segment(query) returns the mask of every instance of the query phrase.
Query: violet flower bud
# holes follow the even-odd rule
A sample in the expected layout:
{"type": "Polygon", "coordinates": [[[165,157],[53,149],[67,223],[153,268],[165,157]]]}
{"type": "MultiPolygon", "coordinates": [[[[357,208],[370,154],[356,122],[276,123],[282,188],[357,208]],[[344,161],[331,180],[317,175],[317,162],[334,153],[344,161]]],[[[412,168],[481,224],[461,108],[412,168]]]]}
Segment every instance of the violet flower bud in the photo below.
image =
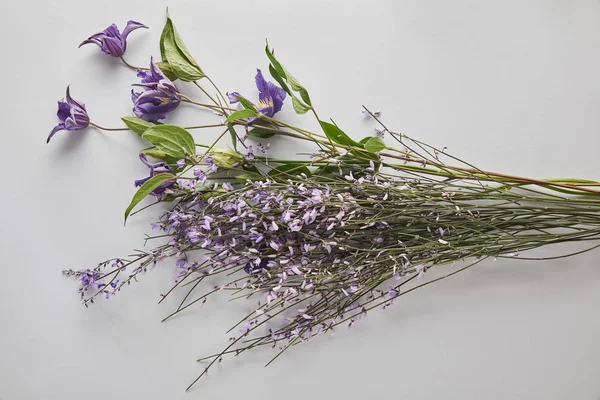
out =
{"type": "MultiPolygon", "coordinates": [[[[148,177],[134,181],[135,186],[138,187],[142,186],[144,183],[154,176],[161,173],[172,173],[170,169],[166,163],[162,162],[154,163],[150,163],[144,153],[140,153],[139,158],[145,165],[149,167],[150,171],[150,175],[148,177]]],[[[151,195],[159,196],[165,192],[171,186],[176,183],[176,178],[165,182],[160,185],[151,192],[151,195]]]]}
{"type": "Polygon", "coordinates": [[[98,45],[103,53],[116,57],[122,57],[126,50],[126,40],[129,33],[136,29],[143,28],[148,28],[148,27],[138,22],[129,20],[126,27],[121,33],[115,24],[111,25],[102,32],[93,35],[79,45],[79,47],[92,43],[98,45]]]}
{"type": "Polygon", "coordinates": [[[156,65],[151,57],[150,71],[138,70],[137,76],[141,78],[141,83],[133,86],[138,86],[143,87],[145,91],[137,93],[132,90],[132,100],[134,103],[133,113],[138,117],[145,120],[154,122],[166,118],[167,114],[177,108],[181,101],[177,87],[162,72],[156,65]]]}
{"type": "Polygon", "coordinates": [[[47,139],[47,144],[55,133],[61,130],[73,131],[85,129],[89,126],[90,120],[84,104],[73,99],[70,95],[70,88],[67,86],[66,95],[66,101],[58,101],[58,108],[57,115],[60,121],[60,123],[53,128],[47,139]]]}

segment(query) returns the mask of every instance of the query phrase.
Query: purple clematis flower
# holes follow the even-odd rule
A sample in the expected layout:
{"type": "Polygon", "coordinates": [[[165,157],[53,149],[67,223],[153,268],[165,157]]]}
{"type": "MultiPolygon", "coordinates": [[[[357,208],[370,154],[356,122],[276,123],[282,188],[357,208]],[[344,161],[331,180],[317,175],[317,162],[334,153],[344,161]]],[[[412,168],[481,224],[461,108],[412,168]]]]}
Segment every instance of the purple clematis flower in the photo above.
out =
{"type": "MultiPolygon", "coordinates": [[[[144,153],[140,153],[139,157],[142,162],[149,167],[150,171],[150,175],[148,177],[134,181],[135,186],[138,187],[142,186],[148,180],[158,174],[163,173],[172,173],[170,169],[166,163],[162,162],[154,163],[150,163],[144,153]]],[[[151,195],[158,196],[162,194],[171,186],[176,182],[176,178],[165,182],[160,185],[151,192],[151,195]]]]}
{"type": "Polygon", "coordinates": [[[55,133],[61,130],[65,130],[72,131],[85,129],[91,123],[84,104],[73,99],[70,95],[70,88],[67,86],[66,95],[66,101],[58,101],[58,109],[57,116],[61,122],[53,128],[47,139],[47,144],[55,133]]]}
{"type": "Polygon", "coordinates": [[[136,116],[142,119],[155,122],[161,119],[166,118],[167,114],[177,108],[181,101],[177,88],[172,81],[168,79],[156,65],[151,57],[150,71],[138,70],[137,76],[141,78],[141,83],[134,86],[141,86],[147,90],[137,93],[132,90],[132,99],[134,103],[134,107],[133,111],[136,116]]]}
{"type": "MultiPolygon", "coordinates": [[[[273,115],[281,110],[284,101],[286,97],[286,92],[281,88],[272,83],[265,80],[260,69],[257,69],[257,73],[255,77],[255,82],[259,92],[259,101],[255,105],[258,111],[269,117],[273,117],[273,115]]],[[[237,98],[242,96],[237,92],[227,93],[230,104],[234,104],[240,101],[237,98]]],[[[248,123],[254,122],[257,118],[249,118],[248,123]]]]}
{"type": "Polygon", "coordinates": [[[111,25],[102,32],[93,35],[79,45],[79,47],[90,43],[97,44],[103,53],[116,57],[122,57],[126,50],[126,40],[129,33],[136,29],[143,28],[148,28],[148,27],[138,22],[130,20],[122,33],[119,30],[115,24],[111,25]]]}

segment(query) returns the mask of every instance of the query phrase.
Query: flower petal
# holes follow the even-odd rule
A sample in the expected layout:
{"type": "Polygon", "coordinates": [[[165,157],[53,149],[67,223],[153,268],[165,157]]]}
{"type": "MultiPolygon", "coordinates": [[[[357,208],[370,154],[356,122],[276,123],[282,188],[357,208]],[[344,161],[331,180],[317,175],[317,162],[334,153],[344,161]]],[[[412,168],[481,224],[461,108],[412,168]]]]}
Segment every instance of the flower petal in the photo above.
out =
{"type": "Polygon", "coordinates": [[[58,101],[58,107],[57,116],[61,122],[64,122],[70,115],[70,107],[67,103],[62,101],[58,101]]]}
{"type": "Polygon", "coordinates": [[[58,131],[65,130],[65,127],[63,123],[61,123],[56,126],[55,126],[49,135],[47,139],[47,142],[48,144],[51,139],[58,131]]]}
{"type": "Polygon", "coordinates": [[[84,111],[86,111],[85,106],[83,103],[80,103],[72,98],[70,94],[70,85],[68,85],[66,91],[66,96],[67,104],[72,107],[75,106],[79,108],[84,111]]]}
{"type": "Polygon", "coordinates": [[[134,30],[141,28],[145,28],[147,29],[149,28],[145,25],[139,22],[131,20],[129,20],[126,26],[120,36],[122,40],[123,43],[126,43],[126,39],[129,34],[130,33],[134,30]]]}

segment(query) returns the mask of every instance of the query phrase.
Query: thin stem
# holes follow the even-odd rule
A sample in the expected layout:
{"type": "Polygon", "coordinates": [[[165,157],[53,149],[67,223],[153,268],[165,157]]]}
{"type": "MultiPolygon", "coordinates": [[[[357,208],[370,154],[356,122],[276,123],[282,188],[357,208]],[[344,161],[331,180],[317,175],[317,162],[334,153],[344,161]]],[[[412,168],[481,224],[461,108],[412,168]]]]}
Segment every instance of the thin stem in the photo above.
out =
{"type": "Polygon", "coordinates": [[[129,131],[130,129],[126,127],[120,128],[107,128],[99,125],[92,122],[89,122],[89,126],[90,125],[98,129],[105,131],[129,131]]]}
{"type": "Polygon", "coordinates": [[[120,57],[120,58],[123,63],[128,67],[135,70],[149,70],[149,68],[139,67],[134,66],[130,64],[125,60],[123,56],[120,57]]]}

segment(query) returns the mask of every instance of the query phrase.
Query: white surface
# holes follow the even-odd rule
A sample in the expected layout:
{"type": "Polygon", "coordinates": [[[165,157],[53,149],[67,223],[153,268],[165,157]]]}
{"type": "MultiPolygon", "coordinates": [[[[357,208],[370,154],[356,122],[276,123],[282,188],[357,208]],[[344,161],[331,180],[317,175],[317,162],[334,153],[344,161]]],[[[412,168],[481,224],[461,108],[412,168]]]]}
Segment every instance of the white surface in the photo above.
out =
{"type": "MultiPolygon", "coordinates": [[[[63,268],[81,268],[140,246],[149,218],[135,218],[123,229],[122,212],[134,191],[132,181],[148,172],[136,158],[142,143],[128,133],[61,132],[46,146],[46,136],[55,123],[55,102],[70,82],[74,96],[84,101],[95,122],[116,127],[121,116],[130,114],[129,84],[136,81],[134,73],[91,46],[77,50],[78,42],[115,21],[121,28],[129,18],[144,22],[153,29],[132,33],[126,59],[138,65],[147,63],[149,53],[157,56],[166,3],[159,1],[82,2],[73,0],[49,1],[4,1],[0,4],[2,43],[2,153],[4,160],[0,238],[2,279],[0,294],[0,399],[162,399],[227,398],[516,399],[600,399],[600,272],[597,252],[570,259],[535,263],[507,261],[491,262],[402,298],[395,306],[337,334],[293,349],[269,368],[261,368],[272,354],[268,350],[223,363],[186,395],[183,390],[202,368],[194,359],[221,349],[227,329],[249,305],[214,303],[163,324],[159,322],[177,302],[157,306],[158,295],[169,288],[173,267],[164,264],[115,298],[86,309],[79,304],[75,283],[60,276],[63,268]]],[[[254,68],[268,66],[263,50],[265,36],[276,49],[281,60],[308,87],[321,115],[330,117],[359,139],[374,127],[358,113],[362,103],[381,109],[389,126],[452,151],[483,168],[538,177],[569,176],[600,179],[598,155],[600,120],[600,1],[379,1],[369,5],[364,1],[172,1],[168,3],[172,17],[193,55],[224,89],[253,93],[254,68]]],[[[180,108],[175,122],[211,121],[210,113],[200,120],[190,107],[180,108]]],[[[295,117],[289,103],[281,117],[314,127],[309,117],[295,117]]],[[[296,149],[279,141],[276,148],[291,153],[296,149]]],[[[570,250],[565,246],[536,253],[547,254],[570,250]]]]}

